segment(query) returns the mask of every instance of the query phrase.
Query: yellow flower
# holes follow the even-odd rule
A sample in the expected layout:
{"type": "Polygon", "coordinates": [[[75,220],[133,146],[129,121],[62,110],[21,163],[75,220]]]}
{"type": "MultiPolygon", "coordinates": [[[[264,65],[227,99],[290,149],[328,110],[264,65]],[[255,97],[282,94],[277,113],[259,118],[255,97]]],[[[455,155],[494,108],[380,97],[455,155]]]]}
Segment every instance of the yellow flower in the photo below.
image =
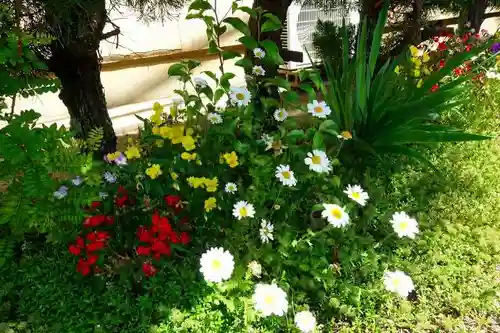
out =
{"type": "Polygon", "coordinates": [[[186,135],[192,136],[194,134],[194,130],[191,128],[187,128],[186,131],[186,135]]]}
{"type": "Polygon", "coordinates": [[[202,178],[193,177],[189,177],[187,180],[189,185],[194,188],[198,188],[203,186],[204,184],[204,179],[202,178]]]}
{"type": "Polygon", "coordinates": [[[419,68],[422,64],[421,60],[419,58],[413,57],[412,56],[411,60],[416,68],[419,68]]]}
{"type": "Polygon", "coordinates": [[[173,105],[175,106],[171,106],[170,109],[170,115],[175,118],[177,114],[177,106],[173,105]]]}
{"type": "Polygon", "coordinates": [[[170,173],[170,174],[172,178],[174,181],[178,179],[179,177],[177,173],[173,172],[170,173]]]}
{"type": "Polygon", "coordinates": [[[206,187],[207,192],[215,192],[217,189],[218,185],[218,181],[217,177],[215,177],[212,179],[204,178],[204,183],[206,187]]]}
{"type": "Polygon", "coordinates": [[[348,131],[342,131],[340,135],[342,136],[344,140],[348,140],[352,139],[352,134],[348,131]]]}
{"type": "Polygon", "coordinates": [[[428,53],[426,52],[424,52],[423,55],[423,62],[426,63],[430,61],[430,57],[428,53]]]}
{"type": "Polygon", "coordinates": [[[396,74],[400,74],[400,67],[401,66],[397,65],[394,70],[394,71],[396,74]]]}
{"type": "Polygon", "coordinates": [[[191,161],[196,159],[197,155],[196,153],[192,153],[192,154],[185,152],[184,151],[181,155],[181,157],[184,161],[185,160],[191,161]]]}
{"type": "Polygon", "coordinates": [[[238,158],[238,157],[234,151],[230,153],[225,153],[223,156],[227,164],[232,168],[233,168],[239,165],[238,158]]]}
{"type": "Polygon", "coordinates": [[[195,143],[195,141],[192,136],[188,135],[187,135],[182,138],[182,142],[181,142],[183,146],[186,151],[190,151],[196,148],[195,143]]]}
{"type": "Polygon", "coordinates": [[[417,56],[419,52],[418,48],[412,45],[409,46],[409,47],[412,57],[416,57],[417,56]]]}
{"type": "Polygon", "coordinates": [[[423,81],[421,78],[417,83],[417,88],[419,88],[423,85],[423,81]]]}
{"type": "Polygon", "coordinates": [[[183,143],[182,142],[184,134],[184,126],[180,124],[176,124],[171,127],[170,139],[171,139],[173,144],[183,143]]]}
{"type": "Polygon", "coordinates": [[[140,158],[140,151],[138,147],[136,146],[129,146],[125,152],[125,154],[128,160],[129,159],[140,158]]]}
{"type": "Polygon", "coordinates": [[[204,201],[204,207],[206,212],[210,212],[212,210],[217,207],[216,202],[216,198],[214,197],[212,197],[204,201]]]}
{"type": "Polygon", "coordinates": [[[154,124],[159,125],[162,123],[162,119],[161,116],[163,112],[163,106],[157,102],[153,105],[154,114],[153,114],[150,119],[154,124]]]}
{"type": "Polygon", "coordinates": [[[160,103],[156,102],[153,105],[153,110],[156,112],[160,112],[160,113],[164,111],[164,109],[162,105],[160,103]]]}
{"type": "Polygon", "coordinates": [[[161,168],[159,164],[153,164],[152,166],[147,169],[146,168],[146,173],[151,179],[155,179],[162,174],[161,168]]]}
{"type": "Polygon", "coordinates": [[[119,151],[115,151],[117,152],[107,154],[106,156],[109,161],[113,161],[121,156],[121,153],[119,151]]]}
{"type": "Polygon", "coordinates": [[[156,126],[155,125],[152,129],[152,133],[155,135],[160,135],[160,127],[156,126]]]}
{"type": "Polygon", "coordinates": [[[431,73],[428,67],[426,66],[423,67],[424,75],[430,75],[431,73]]]}
{"type": "Polygon", "coordinates": [[[417,69],[413,71],[413,76],[416,77],[420,77],[421,75],[421,73],[419,69],[417,69]]]}

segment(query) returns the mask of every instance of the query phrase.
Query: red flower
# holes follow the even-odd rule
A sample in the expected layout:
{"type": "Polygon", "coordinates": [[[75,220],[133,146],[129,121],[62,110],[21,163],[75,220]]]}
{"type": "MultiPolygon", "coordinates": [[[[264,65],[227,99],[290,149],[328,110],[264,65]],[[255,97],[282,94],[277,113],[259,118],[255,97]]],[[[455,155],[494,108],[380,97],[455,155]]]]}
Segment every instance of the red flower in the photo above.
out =
{"type": "Polygon", "coordinates": [[[128,194],[126,189],[122,186],[119,186],[118,190],[118,194],[120,194],[116,197],[115,202],[118,207],[123,207],[127,202],[129,198],[128,199],[128,194]]]}
{"type": "Polygon", "coordinates": [[[81,251],[81,248],[79,246],[72,244],[70,244],[68,249],[71,254],[76,256],[80,255],[81,251]]]}
{"type": "Polygon", "coordinates": [[[152,241],[152,236],[150,232],[143,226],[139,226],[137,230],[137,236],[139,240],[139,241],[148,243],[152,241]]]}
{"type": "Polygon", "coordinates": [[[106,216],[102,215],[96,215],[94,216],[88,217],[84,220],[83,225],[84,227],[88,227],[88,228],[92,227],[96,227],[100,225],[106,221],[106,216]]]}
{"type": "Polygon", "coordinates": [[[102,205],[103,204],[99,201],[93,201],[91,205],[92,210],[93,209],[96,209],[102,205]]]}
{"type": "Polygon", "coordinates": [[[182,244],[187,245],[191,240],[191,239],[188,233],[186,232],[181,232],[180,236],[180,240],[182,244]]]}
{"type": "Polygon", "coordinates": [[[87,261],[82,258],[80,258],[77,264],[77,272],[81,273],[84,277],[85,276],[89,275],[90,271],[90,266],[87,262],[87,261]]]}
{"type": "Polygon", "coordinates": [[[168,243],[163,242],[159,240],[155,240],[153,243],[152,247],[152,251],[161,255],[165,254],[169,256],[171,255],[171,251],[170,246],[168,243]]]}
{"type": "Polygon", "coordinates": [[[108,239],[109,237],[109,233],[105,231],[97,231],[96,233],[96,237],[98,241],[104,241],[108,239]]]}
{"type": "Polygon", "coordinates": [[[472,48],[473,46],[470,44],[469,43],[466,47],[466,51],[469,52],[472,48]]]}
{"type": "Polygon", "coordinates": [[[437,91],[439,89],[439,85],[438,84],[434,84],[431,88],[430,91],[433,92],[437,91]]]}
{"type": "Polygon", "coordinates": [[[447,50],[447,46],[444,42],[440,42],[438,45],[438,49],[442,51],[447,50]]]}
{"type": "Polygon", "coordinates": [[[458,76],[462,75],[464,71],[463,70],[461,67],[458,67],[453,70],[454,74],[458,76]]]}
{"type": "Polygon", "coordinates": [[[151,252],[151,247],[139,246],[138,246],[136,250],[137,254],[141,256],[149,256],[151,252]]]}
{"type": "Polygon", "coordinates": [[[78,247],[83,248],[84,246],[84,240],[83,238],[79,236],[79,237],[76,238],[76,243],[78,247]]]}
{"type": "Polygon", "coordinates": [[[89,244],[88,243],[86,249],[88,253],[90,252],[94,252],[103,249],[105,244],[101,241],[97,241],[89,244]]]}
{"type": "Polygon", "coordinates": [[[114,216],[106,216],[105,218],[105,222],[109,225],[115,224],[114,223],[114,216]]]}
{"type": "Polygon", "coordinates": [[[143,273],[144,271],[145,276],[149,277],[153,276],[157,273],[157,269],[150,263],[143,263],[142,267],[143,273]]]}
{"type": "Polygon", "coordinates": [[[96,255],[94,255],[90,254],[92,255],[87,255],[87,264],[89,265],[93,265],[97,262],[98,258],[98,256],[96,255]]]}
{"type": "Polygon", "coordinates": [[[164,200],[167,206],[174,208],[178,208],[177,207],[181,201],[181,200],[180,196],[174,195],[168,195],[164,197],[164,200]]]}
{"type": "Polygon", "coordinates": [[[181,240],[180,235],[175,232],[172,232],[170,236],[170,239],[173,244],[176,244],[181,242],[181,240]]]}
{"type": "Polygon", "coordinates": [[[441,59],[439,63],[439,68],[443,68],[445,65],[445,60],[443,59],[441,59]]]}

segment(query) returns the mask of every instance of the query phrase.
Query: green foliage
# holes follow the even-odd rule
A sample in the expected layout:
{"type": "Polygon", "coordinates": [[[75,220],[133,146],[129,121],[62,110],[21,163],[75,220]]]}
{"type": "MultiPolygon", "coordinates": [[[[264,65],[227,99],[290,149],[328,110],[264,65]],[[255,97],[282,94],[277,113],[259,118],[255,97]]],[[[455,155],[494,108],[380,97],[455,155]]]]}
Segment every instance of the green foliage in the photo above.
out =
{"type": "Polygon", "coordinates": [[[343,27],[342,69],[340,73],[336,70],[339,61],[328,61],[324,64],[329,82],[325,84],[320,80],[314,80],[318,72],[306,73],[305,77],[311,78],[332,110],[329,121],[332,120],[336,126],[332,128],[332,132],[348,131],[353,134],[353,139],[346,146],[364,154],[379,156],[386,154],[396,154],[426,162],[416,144],[452,141],[486,140],[488,136],[469,134],[452,127],[432,122],[432,114],[439,114],[463,102],[462,93],[471,89],[466,76],[442,84],[439,90],[431,93],[430,89],[451,74],[452,70],[486,48],[476,48],[467,53],[456,54],[447,61],[445,66],[425,80],[421,86],[416,88],[414,81],[396,73],[399,65],[406,61],[406,53],[393,60],[389,60],[381,66],[377,66],[383,30],[386,21],[387,5],[379,17],[371,43],[367,39],[367,24],[365,19],[359,33],[355,57],[352,61],[349,53],[347,28],[343,27]]]}
{"type": "MultiPolygon", "coordinates": [[[[330,21],[319,21],[313,36],[314,47],[319,59],[324,59],[324,61],[333,65],[336,73],[340,73],[341,69],[342,59],[344,55],[343,48],[344,44],[342,40],[343,36],[343,32],[342,27],[337,26],[336,24],[330,21]]],[[[348,40],[348,55],[355,55],[356,39],[356,30],[354,25],[346,25],[348,40]]]]}

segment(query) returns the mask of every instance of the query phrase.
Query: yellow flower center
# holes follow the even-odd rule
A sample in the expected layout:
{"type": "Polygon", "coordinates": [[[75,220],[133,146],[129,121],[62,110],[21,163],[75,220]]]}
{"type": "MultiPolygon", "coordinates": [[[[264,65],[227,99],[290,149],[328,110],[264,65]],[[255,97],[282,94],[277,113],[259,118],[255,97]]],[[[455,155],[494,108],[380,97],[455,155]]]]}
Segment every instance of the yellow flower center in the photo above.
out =
{"type": "Polygon", "coordinates": [[[408,221],[402,221],[400,224],[400,228],[403,230],[406,230],[407,229],[409,224],[408,221]]]}
{"type": "Polygon", "coordinates": [[[400,285],[400,280],[398,278],[394,278],[393,281],[393,285],[397,287],[398,286],[400,285]]]}
{"type": "Polygon", "coordinates": [[[274,299],[271,295],[267,295],[264,299],[264,303],[268,305],[272,305],[274,303],[274,299]]]}
{"type": "Polygon", "coordinates": [[[354,192],[353,191],[352,196],[354,199],[359,199],[360,197],[360,193],[358,192],[354,192]]]}
{"type": "Polygon", "coordinates": [[[320,164],[321,162],[321,157],[317,156],[313,156],[311,159],[313,164],[320,164]]]}
{"type": "Polygon", "coordinates": [[[285,179],[290,179],[291,177],[291,173],[288,171],[284,171],[283,170],[282,175],[285,179]]]}
{"type": "Polygon", "coordinates": [[[237,92],[236,97],[238,100],[243,100],[245,99],[245,95],[242,93],[238,93],[237,92]]]}
{"type": "Polygon", "coordinates": [[[217,270],[219,270],[220,269],[222,265],[220,261],[216,259],[215,258],[212,262],[212,269],[217,270]]]}
{"type": "Polygon", "coordinates": [[[323,112],[323,108],[320,106],[318,106],[314,108],[314,112],[319,113],[323,112]]]}
{"type": "Polygon", "coordinates": [[[337,219],[341,219],[342,217],[342,213],[340,209],[336,208],[335,208],[331,210],[331,215],[335,217],[337,219]]]}
{"type": "Polygon", "coordinates": [[[248,213],[246,207],[241,207],[243,208],[240,208],[239,212],[241,216],[247,216],[248,213]]]}

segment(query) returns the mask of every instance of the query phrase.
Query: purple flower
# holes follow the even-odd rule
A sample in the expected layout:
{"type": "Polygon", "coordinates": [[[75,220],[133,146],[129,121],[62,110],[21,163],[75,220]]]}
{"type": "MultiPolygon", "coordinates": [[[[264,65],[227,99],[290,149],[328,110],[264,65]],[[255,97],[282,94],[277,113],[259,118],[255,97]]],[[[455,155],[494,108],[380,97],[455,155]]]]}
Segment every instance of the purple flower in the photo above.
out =
{"type": "Polygon", "coordinates": [[[490,49],[492,53],[496,54],[497,53],[500,51],[500,42],[496,42],[498,43],[494,43],[491,47],[490,49]]]}

